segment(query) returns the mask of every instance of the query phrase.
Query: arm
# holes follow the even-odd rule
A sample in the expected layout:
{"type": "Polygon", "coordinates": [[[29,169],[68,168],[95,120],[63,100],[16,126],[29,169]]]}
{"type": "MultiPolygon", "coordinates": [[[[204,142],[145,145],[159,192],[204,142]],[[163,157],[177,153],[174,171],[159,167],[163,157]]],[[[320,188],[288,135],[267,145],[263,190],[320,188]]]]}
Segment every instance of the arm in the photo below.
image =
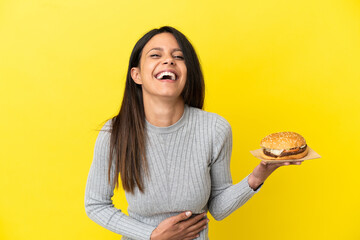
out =
{"type": "MultiPolygon", "coordinates": [[[[115,208],[111,199],[113,195],[114,188],[113,184],[109,185],[107,176],[108,168],[109,145],[110,139],[110,132],[105,132],[108,123],[104,125],[96,140],[93,161],[89,173],[86,185],[85,196],[85,210],[88,217],[95,222],[105,228],[111,231],[128,237],[132,239],[142,240],[149,239],[151,234],[155,227],[145,224],[130,217],[125,214],[119,209],[115,208]]],[[[114,166],[112,166],[111,179],[113,179],[115,175],[114,166]]]]}
{"type": "Polygon", "coordinates": [[[256,189],[260,187],[267,178],[278,168],[282,166],[295,165],[299,165],[301,164],[303,160],[299,160],[299,161],[290,162],[272,163],[268,163],[264,161],[261,161],[259,165],[257,165],[253,171],[249,176],[248,178],[248,182],[250,186],[252,189],[256,189]]]}
{"type": "Polygon", "coordinates": [[[232,147],[232,133],[230,124],[222,117],[218,117],[216,121],[213,133],[214,137],[213,153],[210,172],[212,187],[209,203],[209,210],[212,216],[218,221],[223,219],[247,202],[260,188],[255,191],[249,186],[248,180],[249,176],[248,176],[238,183],[234,185],[232,183],[232,179],[230,169],[230,162],[232,147]]]}

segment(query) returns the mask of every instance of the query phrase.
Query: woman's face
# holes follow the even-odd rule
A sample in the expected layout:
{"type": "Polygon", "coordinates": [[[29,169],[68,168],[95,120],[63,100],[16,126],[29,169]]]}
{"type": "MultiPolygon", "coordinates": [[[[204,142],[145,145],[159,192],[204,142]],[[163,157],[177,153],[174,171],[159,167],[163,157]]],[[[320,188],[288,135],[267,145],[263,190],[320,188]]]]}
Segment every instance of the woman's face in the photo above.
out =
{"type": "Polygon", "coordinates": [[[180,99],[186,82],[187,70],[182,52],[174,36],[170,33],[160,33],[151,38],[143,48],[139,66],[131,69],[131,74],[132,78],[137,84],[141,84],[143,93],[144,100],[149,98],[160,97],[164,98],[168,100],[173,99],[180,99]]]}

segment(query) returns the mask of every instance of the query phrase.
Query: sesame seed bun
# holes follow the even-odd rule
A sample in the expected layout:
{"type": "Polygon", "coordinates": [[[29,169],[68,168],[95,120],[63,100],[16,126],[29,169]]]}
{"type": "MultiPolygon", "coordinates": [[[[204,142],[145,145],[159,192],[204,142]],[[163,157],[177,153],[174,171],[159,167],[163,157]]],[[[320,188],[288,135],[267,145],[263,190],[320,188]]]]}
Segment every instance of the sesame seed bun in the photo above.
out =
{"type": "Polygon", "coordinates": [[[260,145],[264,150],[260,153],[264,159],[273,160],[299,159],[305,157],[308,153],[308,148],[305,140],[300,134],[293,132],[280,132],[276,133],[273,133],[269,135],[262,139],[260,145]]]}
{"type": "Polygon", "coordinates": [[[297,147],[299,147],[306,144],[306,142],[304,138],[299,134],[294,132],[277,132],[279,133],[274,133],[269,135],[262,139],[260,145],[264,148],[281,150],[279,149],[289,149],[297,147]]]}

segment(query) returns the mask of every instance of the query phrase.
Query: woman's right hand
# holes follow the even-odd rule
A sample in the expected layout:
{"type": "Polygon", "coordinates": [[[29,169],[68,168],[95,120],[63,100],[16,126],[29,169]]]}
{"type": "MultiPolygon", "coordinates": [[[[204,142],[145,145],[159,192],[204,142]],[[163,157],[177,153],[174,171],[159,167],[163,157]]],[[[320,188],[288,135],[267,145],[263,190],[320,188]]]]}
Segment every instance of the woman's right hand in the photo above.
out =
{"type": "Polygon", "coordinates": [[[192,218],[188,219],[191,215],[191,212],[187,212],[190,214],[186,215],[187,211],[166,219],[159,224],[152,233],[150,239],[153,240],[188,240],[197,238],[199,233],[200,232],[205,229],[207,224],[209,220],[206,217],[206,213],[200,214],[192,218]]]}

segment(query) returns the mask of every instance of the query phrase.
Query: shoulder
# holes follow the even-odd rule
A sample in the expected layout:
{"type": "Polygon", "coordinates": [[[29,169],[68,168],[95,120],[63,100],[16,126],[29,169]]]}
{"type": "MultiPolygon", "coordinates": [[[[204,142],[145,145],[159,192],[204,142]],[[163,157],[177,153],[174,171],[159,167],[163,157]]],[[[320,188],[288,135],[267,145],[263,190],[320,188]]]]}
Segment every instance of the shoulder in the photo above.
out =
{"type": "Polygon", "coordinates": [[[111,132],[112,129],[113,119],[110,119],[106,121],[101,130],[101,131],[110,132],[111,132]]]}
{"type": "Polygon", "coordinates": [[[113,122],[112,119],[108,119],[110,120],[106,120],[104,124],[103,122],[101,129],[99,131],[99,135],[109,135],[111,134],[113,122]]]}
{"type": "Polygon", "coordinates": [[[216,113],[207,111],[194,107],[189,106],[189,107],[191,114],[197,117],[201,117],[202,118],[210,121],[217,122],[217,124],[223,125],[227,125],[230,126],[229,122],[223,117],[220,115],[216,113]]]}
{"type": "Polygon", "coordinates": [[[106,121],[102,126],[100,130],[96,130],[99,131],[96,139],[95,148],[100,149],[98,148],[103,148],[108,147],[110,139],[112,127],[112,119],[108,119],[110,120],[106,120],[106,121]]]}
{"type": "Polygon", "coordinates": [[[212,128],[213,131],[215,136],[220,134],[221,135],[226,135],[231,134],[231,126],[229,122],[222,116],[216,113],[207,111],[197,108],[193,107],[189,107],[191,114],[194,118],[200,119],[202,122],[212,128]]]}

